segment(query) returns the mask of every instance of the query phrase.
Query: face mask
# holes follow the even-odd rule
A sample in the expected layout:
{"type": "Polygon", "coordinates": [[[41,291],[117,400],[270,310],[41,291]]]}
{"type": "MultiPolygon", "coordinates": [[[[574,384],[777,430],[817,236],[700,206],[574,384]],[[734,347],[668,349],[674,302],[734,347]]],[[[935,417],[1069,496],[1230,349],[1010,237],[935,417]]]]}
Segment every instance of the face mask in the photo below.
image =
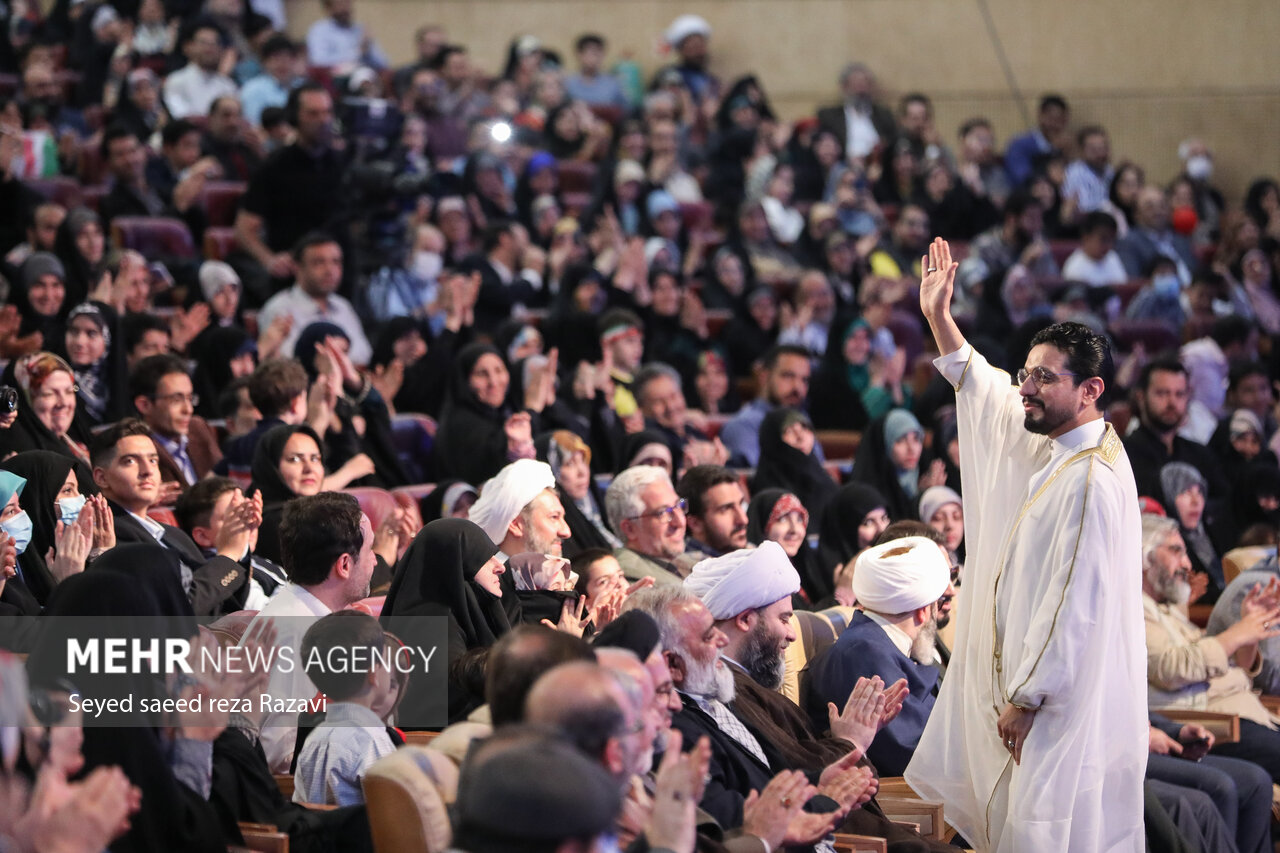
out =
{"type": "Polygon", "coordinates": [[[1186,174],[1194,180],[1201,181],[1209,179],[1212,175],[1214,166],[1211,158],[1204,155],[1196,155],[1189,158],[1186,163],[1186,174]]]}
{"type": "Polygon", "coordinates": [[[1176,274],[1164,274],[1154,278],[1152,283],[1156,294],[1164,298],[1173,298],[1178,296],[1180,291],[1180,282],[1176,274]]]}
{"type": "Polygon", "coordinates": [[[435,282],[443,268],[443,260],[440,254],[431,252],[419,251],[414,253],[412,264],[412,270],[415,276],[424,281],[429,282],[435,282]]]}
{"type": "Polygon", "coordinates": [[[0,523],[0,530],[7,534],[15,539],[17,554],[22,554],[26,549],[31,541],[33,528],[32,522],[25,510],[17,515],[0,523]]]}
{"type": "Polygon", "coordinates": [[[59,498],[57,501],[60,513],[60,519],[64,525],[71,525],[77,520],[80,513],[87,501],[84,495],[80,495],[72,498],[59,498]]]}

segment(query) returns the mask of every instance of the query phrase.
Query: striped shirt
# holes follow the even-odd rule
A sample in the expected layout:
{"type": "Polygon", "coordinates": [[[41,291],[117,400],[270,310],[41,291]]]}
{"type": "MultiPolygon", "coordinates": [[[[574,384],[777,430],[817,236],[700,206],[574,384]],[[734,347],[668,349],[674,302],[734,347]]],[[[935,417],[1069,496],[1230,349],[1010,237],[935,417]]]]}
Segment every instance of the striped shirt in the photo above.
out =
{"type": "Polygon", "coordinates": [[[382,721],[368,708],[352,703],[332,702],[327,705],[326,719],[308,735],[298,756],[293,797],[294,802],[325,804],[341,806],[355,805],[364,803],[361,780],[368,767],[395,749],[382,721]]]}

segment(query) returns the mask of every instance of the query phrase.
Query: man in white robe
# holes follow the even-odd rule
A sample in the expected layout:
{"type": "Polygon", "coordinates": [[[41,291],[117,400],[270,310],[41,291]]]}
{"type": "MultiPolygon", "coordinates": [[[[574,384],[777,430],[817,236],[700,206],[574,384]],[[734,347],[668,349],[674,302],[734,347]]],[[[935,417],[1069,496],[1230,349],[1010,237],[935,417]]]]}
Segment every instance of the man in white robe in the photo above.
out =
{"type": "Polygon", "coordinates": [[[933,242],[921,287],[921,306],[942,354],[934,363],[956,389],[968,559],[959,603],[956,647],[936,706],[905,775],[912,787],[926,798],[945,802],[948,819],[977,850],[1004,853],[1144,850],[1142,782],[1146,763],[1145,646],[1141,597],[1141,526],[1133,474],[1119,437],[1102,419],[1097,403],[1114,368],[1105,341],[1078,323],[1053,326],[1036,335],[1017,386],[966,343],[950,313],[956,266],[945,241],[933,242]]]}

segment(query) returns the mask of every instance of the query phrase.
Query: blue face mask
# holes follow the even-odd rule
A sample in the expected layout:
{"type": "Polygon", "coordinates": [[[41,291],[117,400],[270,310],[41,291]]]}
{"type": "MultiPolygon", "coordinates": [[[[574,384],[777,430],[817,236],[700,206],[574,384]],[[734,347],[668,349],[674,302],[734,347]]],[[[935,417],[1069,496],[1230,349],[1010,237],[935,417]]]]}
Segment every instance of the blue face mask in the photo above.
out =
{"type": "Polygon", "coordinates": [[[31,541],[33,528],[32,522],[26,511],[22,511],[17,515],[0,523],[0,530],[14,538],[16,545],[16,554],[23,554],[31,541]]]}
{"type": "Polygon", "coordinates": [[[1176,274],[1165,274],[1154,277],[1152,285],[1157,295],[1166,298],[1172,298],[1177,296],[1180,291],[1180,280],[1176,274]]]}
{"type": "Polygon", "coordinates": [[[81,512],[87,501],[86,497],[82,495],[69,498],[59,498],[57,501],[60,513],[60,519],[64,525],[71,525],[77,520],[81,512]]]}

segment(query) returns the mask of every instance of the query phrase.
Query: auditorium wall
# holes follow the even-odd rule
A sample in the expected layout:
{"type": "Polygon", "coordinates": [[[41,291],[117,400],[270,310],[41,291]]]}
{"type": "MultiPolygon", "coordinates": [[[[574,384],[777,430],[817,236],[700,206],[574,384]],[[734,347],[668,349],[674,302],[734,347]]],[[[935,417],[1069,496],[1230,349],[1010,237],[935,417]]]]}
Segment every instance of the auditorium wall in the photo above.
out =
{"type": "MultiPolygon", "coordinates": [[[[467,44],[484,69],[500,70],[511,37],[531,32],[571,60],[573,37],[589,29],[608,37],[611,57],[629,53],[649,72],[665,61],[657,49],[658,35],[677,14],[694,11],[711,22],[713,69],[727,81],[749,70],[761,76],[775,108],[786,118],[799,118],[836,97],[836,77],[843,64],[854,57],[871,65],[890,99],[917,89],[934,98],[938,125],[950,143],[961,120],[983,114],[994,123],[1000,142],[1023,129],[1041,91],[1060,91],[1072,101],[1074,126],[1100,122],[1111,132],[1115,161],[1131,156],[1148,167],[1148,180],[1165,181],[1177,172],[1177,142],[1190,135],[1204,136],[1218,156],[1217,181],[1236,198],[1256,174],[1280,174],[1280,4],[1272,0],[1219,0],[1198,4],[1183,0],[1069,0],[696,0],[431,0],[356,0],[356,13],[397,63],[412,56],[412,31],[427,21],[444,25],[452,39],[467,44]],[[1003,46],[1020,97],[1015,96],[994,45],[1003,46]]],[[[298,37],[322,11],[320,0],[287,0],[292,30],[298,37]]]]}

